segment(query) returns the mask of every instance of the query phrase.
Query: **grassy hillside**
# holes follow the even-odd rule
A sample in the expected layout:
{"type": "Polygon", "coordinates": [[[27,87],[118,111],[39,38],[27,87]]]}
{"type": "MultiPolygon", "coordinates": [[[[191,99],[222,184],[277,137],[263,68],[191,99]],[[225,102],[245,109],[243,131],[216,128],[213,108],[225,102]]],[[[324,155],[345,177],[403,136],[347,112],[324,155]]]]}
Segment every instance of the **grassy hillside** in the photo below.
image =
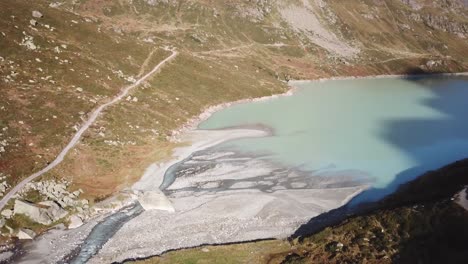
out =
{"type": "Polygon", "coordinates": [[[75,189],[82,188],[86,197],[96,201],[130,185],[139,178],[148,164],[168,157],[176,144],[167,139],[173,131],[209,106],[230,101],[284,92],[288,87],[283,81],[289,79],[308,79],[335,76],[405,73],[417,69],[427,72],[448,72],[465,71],[468,67],[467,10],[461,1],[418,1],[418,7],[400,0],[384,1],[260,1],[235,0],[226,2],[205,0],[171,1],[146,0],[120,1],[101,0],[47,1],[5,0],[0,3],[0,86],[3,95],[0,99],[0,171],[5,175],[10,186],[43,167],[57,155],[91,111],[114,96],[124,87],[151,69],[170,54],[162,48],[169,46],[176,48],[181,54],[158,74],[133,91],[130,97],[106,110],[62,164],[43,178],[70,179],[75,189]],[[295,19],[295,15],[309,18],[303,25],[295,19]],[[33,10],[41,11],[43,18],[32,17],[33,10]],[[356,52],[349,56],[340,49],[351,49],[356,52]]]}

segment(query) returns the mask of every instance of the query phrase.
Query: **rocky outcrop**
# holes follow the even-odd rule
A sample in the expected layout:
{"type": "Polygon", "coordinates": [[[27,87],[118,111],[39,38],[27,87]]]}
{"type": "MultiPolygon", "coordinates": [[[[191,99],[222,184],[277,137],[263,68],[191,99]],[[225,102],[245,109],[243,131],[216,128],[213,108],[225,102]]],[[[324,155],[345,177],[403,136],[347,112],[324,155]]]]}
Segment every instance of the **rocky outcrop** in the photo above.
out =
{"type": "Polygon", "coordinates": [[[461,37],[465,37],[468,33],[468,24],[455,21],[451,20],[448,16],[434,15],[423,15],[422,19],[425,25],[433,29],[439,30],[453,34],[455,34],[461,37]]]}
{"type": "Polygon", "coordinates": [[[254,0],[244,4],[232,3],[230,4],[234,7],[233,8],[237,9],[237,15],[250,20],[254,22],[259,22],[263,20],[271,13],[273,8],[272,5],[272,1],[264,0],[254,0]]]}
{"type": "Polygon", "coordinates": [[[359,48],[352,46],[346,41],[329,28],[322,20],[327,20],[328,23],[333,24],[337,23],[336,15],[329,9],[327,7],[325,3],[321,3],[319,6],[311,5],[308,1],[303,1],[303,5],[287,5],[279,7],[279,11],[282,18],[296,33],[304,35],[312,42],[328,51],[333,55],[337,55],[340,57],[349,58],[353,57],[360,52],[359,48]]]}
{"type": "Polygon", "coordinates": [[[21,193],[26,193],[31,190],[35,190],[39,192],[43,196],[49,200],[54,201],[58,204],[63,208],[72,207],[81,207],[87,210],[88,206],[88,201],[83,199],[82,201],[78,199],[80,195],[83,191],[79,190],[71,192],[68,189],[69,183],[65,181],[61,182],[49,181],[41,181],[35,182],[28,183],[21,193]]]}
{"type": "Polygon", "coordinates": [[[14,214],[20,214],[24,215],[28,217],[33,221],[41,224],[48,225],[52,223],[51,219],[48,216],[45,210],[33,204],[19,200],[15,200],[14,210],[14,214]]]}
{"type": "Polygon", "coordinates": [[[39,205],[44,206],[47,208],[47,213],[52,221],[54,222],[65,217],[68,213],[68,212],[60,207],[56,202],[52,201],[43,201],[45,202],[40,202],[39,205]]]}
{"type": "Polygon", "coordinates": [[[460,37],[464,37],[468,36],[468,23],[454,19],[454,15],[450,13],[440,13],[440,14],[422,13],[416,12],[409,15],[409,19],[415,22],[424,24],[427,27],[434,30],[438,30],[452,34],[457,35],[460,37]]]}
{"type": "Polygon", "coordinates": [[[17,199],[14,206],[14,214],[21,214],[26,216],[35,222],[45,225],[49,225],[58,220],[66,216],[69,213],[62,208],[53,201],[40,202],[39,206],[31,203],[22,201],[17,199]]]}

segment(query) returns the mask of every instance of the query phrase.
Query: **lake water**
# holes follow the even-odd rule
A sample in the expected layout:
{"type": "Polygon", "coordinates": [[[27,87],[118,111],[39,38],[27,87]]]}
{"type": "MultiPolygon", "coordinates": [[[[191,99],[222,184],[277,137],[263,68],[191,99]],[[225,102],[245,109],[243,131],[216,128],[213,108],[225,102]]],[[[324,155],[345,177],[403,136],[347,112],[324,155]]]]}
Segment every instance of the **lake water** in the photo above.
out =
{"type": "Polygon", "coordinates": [[[336,172],[343,171],[359,176],[370,177],[373,181],[373,188],[357,197],[353,202],[370,201],[378,199],[395,190],[398,185],[414,178],[428,170],[435,169],[459,159],[468,157],[468,77],[419,77],[417,78],[394,78],[351,80],[336,80],[320,82],[307,82],[294,84],[298,89],[292,96],[257,102],[236,105],[218,112],[199,126],[200,129],[217,129],[238,126],[261,125],[271,128],[275,134],[270,137],[241,139],[223,144],[221,147],[252,154],[259,153],[263,157],[290,167],[311,171],[311,176],[336,175],[336,172]]]}

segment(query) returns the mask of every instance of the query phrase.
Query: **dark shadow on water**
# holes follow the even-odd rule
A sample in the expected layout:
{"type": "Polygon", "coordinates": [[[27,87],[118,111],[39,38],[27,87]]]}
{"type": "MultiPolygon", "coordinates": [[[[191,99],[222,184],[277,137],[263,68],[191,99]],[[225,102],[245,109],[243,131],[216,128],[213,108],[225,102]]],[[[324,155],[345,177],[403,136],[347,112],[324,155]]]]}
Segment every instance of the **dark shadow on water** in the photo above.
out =
{"type": "MultiPolygon", "coordinates": [[[[430,171],[411,181],[405,182],[398,178],[390,185],[398,186],[397,190],[393,193],[378,201],[372,202],[365,202],[354,205],[348,204],[336,209],[320,215],[309,220],[309,222],[299,227],[294,234],[290,236],[290,239],[301,238],[319,232],[327,227],[337,225],[350,217],[360,215],[365,215],[373,212],[377,209],[389,209],[401,206],[413,205],[415,204],[436,201],[452,196],[468,185],[468,158],[462,160],[456,161],[435,171],[430,171]]],[[[371,189],[370,192],[379,191],[371,189]]]]}
{"type": "Polygon", "coordinates": [[[468,77],[432,76],[404,76],[404,80],[418,84],[422,88],[430,90],[432,97],[419,102],[422,106],[430,108],[439,113],[441,117],[424,119],[388,120],[384,122],[384,131],[380,136],[382,140],[391,144],[406,155],[418,165],[395,176],[395,180],[385,188],[381,189],[373,188],[363,193],[354,199],[350,204],[357,204],[363,201],[373,201],[396,190],[399,185],[414,179],[425,172],[445,165],[468,156],[468,77]]]}
{"type": "Polygon", "coordinates": [[[407,156],[416,166],[399,173],[392,182],[384,188],[370,188],[356,197],[348,204],[339,208],[311,219],[308,223],[301,226],[291,237],[294,238],[315,233],[328,226],[337,224],[351,215],[364,214],[377,207],[379,200],[397,190],[401,185],[417,178],[427,172],[442,167],[455,161],[468,157],[468,76],[460,76],[429,75],[420,68],[407,70],[408,76],[401,77],[401,79],[410,82],[430,91],[431,96],[418,102],[421,106],[430,108],[439,114],[437,117],[413,119],[387,120],[383,122],[383,132],[378,136],[385,142],[392,145],[407,156]]]}
{"type": "Polygon", "coordinates": [[[311,219],[305,224],[301,225],[289,238],[293,239],[316,233],[329,226],[333,226],[352,216],[365,214],[379,207],[378,202],[368,202],[373,197],[377,197],[382,195],[382,193],[389,194],[396,190],[400,185],[414,179],[414,175],[416,169],[409,169],[399,174],[392,183],[389,184],[386,189],[371,188],[363,192],[359,195],[352,199],[349,203],[338,208],[319,215],[311,219]]]}

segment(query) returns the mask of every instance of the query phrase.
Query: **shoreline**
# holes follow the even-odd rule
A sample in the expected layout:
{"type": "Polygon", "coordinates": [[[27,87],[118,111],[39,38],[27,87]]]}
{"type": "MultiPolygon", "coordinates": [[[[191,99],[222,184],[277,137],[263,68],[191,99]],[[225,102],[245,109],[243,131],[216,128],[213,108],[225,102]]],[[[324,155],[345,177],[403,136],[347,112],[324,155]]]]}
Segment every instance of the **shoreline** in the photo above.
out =
{"type": "Polygon", "coordinates": [[[287,83],[298,84],[310,82],[322,82],[326,81],[345,80],[358,80],[381,79],[389,78],[420,77],[441,77],[448,76],[446,77],[455,76],[468,76],[468,72],[459,72],[455,73],[432,73],[410,74],[383,74],[379,75],[357,76],[346,76],[336,77],[322,78],[307,80],[291,80],[287,83]]]}
{"type": "Polygon", "coordinates": [[[198,129],[198,127],[201,123],[209,118],[215,113],[219,111],[223,110],[229,107],[241,104],[248,103],[258,102],[270,100],[278,98],[285,96],[292,96],[297,88],[292,86],[288,85],[288,89],[283,93],[275,94],[254,98],[242,99],[230,102],[223,103],[205,108],[199,115],[191,118],[184,124],[180,128],[173,130],[169,139],[170,141],[177,142],[181,142],[181,137],[183,137],[185,133],[192,131],[199,130],[199,131],[204,129],[198,129]]]}

